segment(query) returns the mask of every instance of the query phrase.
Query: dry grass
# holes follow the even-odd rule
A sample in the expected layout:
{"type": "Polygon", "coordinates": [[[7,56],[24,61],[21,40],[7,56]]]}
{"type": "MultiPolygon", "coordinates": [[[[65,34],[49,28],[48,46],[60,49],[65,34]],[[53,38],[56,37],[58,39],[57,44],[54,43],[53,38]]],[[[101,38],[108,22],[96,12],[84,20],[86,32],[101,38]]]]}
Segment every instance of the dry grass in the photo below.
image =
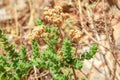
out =
{"type": "MultiPolygon", "coordinates": [[[[54,25],[62,27],[60,28],[65,32],[60,32],[62,33],[66,33],[61,36],[65,36],[63,38],[67,36],[69,39],[73,40],[74,44],[77,48],[77,55],[80,55],[81,52],[87,51],[92,43],[97,43],[99,46],[99,50],[98,52],[93,59],[89,61],[85,61],[84,66],[84,68],[80,71],[74,71],[77,73],[77,77],[79,77],[79,80],[84,76],[90,80],[120,80],[120,73],[119,68],[120,70],[120,66],[119,51],[120,53],[119,46],[119,37],[120,31],[119,33],[120,27],[120,22],[119,24],[120,18],[120,14],[119,16],[120,11],[117,8],[119,7],[116,1],[118,1],[119,0],[115,0],[115,2],[110,3],[110,0],[105,1],[103,0],[81,0],[83,1],[77,0],[1,0],[0,3],[0,28],[2,28],[3,32],[9,35],[9,42],[16,43],[14,44],[19,45],[15,47],[19,50],[19,46],[23,44],[27,47],[27,51],[31,54],[31,48],[27,38],[29,33],[30,35],[32,31],[33,30],[38,27],[35,23],[36,19],[40,19],[47,24],[51,24],[57,23],[54,25]],[[54,22],[47,19],[47,22],[45,18],[44,9],[45,7],[49,7],[51,10],[55,9],[55,6],[59,6],[63,9],[63,13],[64,13],[70,16],[65,22],[59,15],[60,19],[55,21],[61,21],[59,22],[54,22]],[[117,30],[115,26],[119,29],[117,34],[116,32],[117,30]],[[70,32],[71,27],[73,30],[70,32]]],[[[35,67],[29,72],[28,77],[29,78],[25,80],[50,80],[52,76],[51,75],[48,70],[39,70],[35,67]]],[[[39,45],[40,50],[43,50],[45,46],[44,43],[39,42],[40,46],[39,45]]],[[[0,52],[2,53],[3,51],[0,47],[0,52]]],[[[56,17],[52,16],[57,19],[57,14],[56,17]]],[[[49,11],[47,9],[48,13],[49,15],[49,11]]]]}

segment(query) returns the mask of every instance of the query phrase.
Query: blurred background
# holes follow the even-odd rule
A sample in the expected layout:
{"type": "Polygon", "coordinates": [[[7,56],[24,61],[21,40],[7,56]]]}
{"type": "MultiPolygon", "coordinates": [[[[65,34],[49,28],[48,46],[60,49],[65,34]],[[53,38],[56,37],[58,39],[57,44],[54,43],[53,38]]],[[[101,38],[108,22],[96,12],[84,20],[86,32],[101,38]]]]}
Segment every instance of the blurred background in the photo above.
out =
{"type": "MultiPolygon", "coordinates": [[[[72,22],[66,22],[63,24],[67,24],[72,27],[79,30],[82,34],[82,36],[78,41],[74,41],[79,44],[77,52],[80,53],[86,51],[88,51],[89,48],[92,43],[96,43],[99,44],[99,49],[97,53],[94,58],[88,61],[84,61],[84,65],[81,71],[76,71],[77,75],[79,78],[79,80],[83,77],[85,77],[89,80],[120,80],[120,29],[120,5],[119,7],[120,0],[0,0],[0,27],[3,31],[5,34],[9,35],[9,42],[14,43],[17,45],[19,45],[23,44],[27,46],[27,50],[30,54],[31,52],[31,48],[26,38],[27,38],[28,34],[30,34],[32,29],[33,29],[37,26],[36,24],[36,20],[41,19],[44,23],[44,16],[43,12],[45,7],[50,7],[48,8],[54,9],[55,6],[61,6],[62,9],[64,13],[68,13],[72,22]],[[86,26],[83,26],[81,22],[84,22],[82,23],[86,26]]],[[[44,76],[40,77],[39,80],[51,80],[50,74],[45,74],[45,71],[47,70],[39,70],[38,76],[43,75],[44,73],[44,76]]],[[[33,73],[32,69],[30,73],[29,72],[28,80],[35,80],[33,77],[33,73]]],[[[19,46],[16,46],[16,48],[19,52],[19,46]]],[[[0,47],[0,54],[3,51],[0,47]]]]}

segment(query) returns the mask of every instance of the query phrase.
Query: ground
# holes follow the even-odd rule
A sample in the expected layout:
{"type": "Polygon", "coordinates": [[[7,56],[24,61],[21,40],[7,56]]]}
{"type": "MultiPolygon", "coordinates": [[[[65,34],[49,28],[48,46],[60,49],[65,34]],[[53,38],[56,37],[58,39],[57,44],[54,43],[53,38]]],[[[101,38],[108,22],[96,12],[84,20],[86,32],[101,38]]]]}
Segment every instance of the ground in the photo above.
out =
{"type": "MultiPolygon", "coordinates": [[[[98,44],[99,46],[98,50],[94,57],[90,60],[85,60],[84,63],[82,70],[77,70],[75,71],[79,80],[83,77],[85,77],[89,80],[120,80],[120,53],[119,55],[120,49],[120,20],[120,14],[119,6],[116,6],[117,3],[118,0],[111,0],[110,4],[110,0],[58,0],[0,0],[0,27],[4,33],[8,35],[9,37],[9,42],[16,44],[16,48],[19,52],[19,47],[22,43],[23,44],[27,47],[27,51],[31,54],[31,49],[29,40],[28,38],[30,34],[32,37],[34,33],[31,35],[35,28],[39,27],[36,24],[36,20],[40,19],[41,20],[47,24],[54,24],[54,21],[49,20],[47,17],[44,17],[48,14],[43,12],[46,7],[50,8],[51,10],[58,6],[63,10],[63,14],[67,14],[64,17],[61,13],[62,17],[63,17],[61,21],[61,17],[57,16],[54,20],[58,18],[59,18],[57,21],[60,19],[60,22],[56,22],[57,24],[54,25],[59,26],[57,27],[62,26],[62,28],[65,34],[63,35],[72,40],[73,40],[74,44],[78,44],[74,46],[77,47],[77,53],[79,54],[83,52],[88,50],[93,43],[98,44]],[[70,34],[68,27],[72,28],[74,31],[70,34]],[[63,19],[67,16],[68,17],[64,19],[66,20],[63,19]],[[112,1],[114,2],[113,4],[112,1]]],[[[38,70],[37,76],[39,80],[50,80],[51,76],[47,70],[38,70]]],[[[28,75],[28,76],[27,80],[35,80],[34,75],[34,70],[31,70],[28,75]]],[[[44,50],[45,46],[43,42],[39,42],[40,46],[39,47],[40,50],[44,50]]],[[[2,47],[0,48],[0,55],[3,51],[2,47]]],[[[50,15],[50,11],[46,11],[49,13],[50,15]]]]}

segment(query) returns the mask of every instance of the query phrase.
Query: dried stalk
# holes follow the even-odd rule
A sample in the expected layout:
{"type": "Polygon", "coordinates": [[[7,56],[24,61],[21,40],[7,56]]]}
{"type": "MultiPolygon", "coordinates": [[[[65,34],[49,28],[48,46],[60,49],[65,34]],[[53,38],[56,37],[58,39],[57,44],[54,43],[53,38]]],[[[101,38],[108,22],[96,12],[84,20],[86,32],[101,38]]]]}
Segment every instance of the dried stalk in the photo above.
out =
{"type": "Polygon", "coordinates": [[[110,41],[110,36],[108,32],[109,30],[108,29],[106,17],[106,12],[105,14],[104,7],[105,7],[104,4],[105,6],[104,2],[106,1],[102,0],[103,6],[103,12],[104,18],[105,28],[106,34],[108,38],[107,38],[110,45],[111,50],[110,48],[110,50],[113,56],[114,56],[114,61],[115,59],[113,66],[113,75],[112,80],[116,80],[116,74],[117,62],[117,57],[114,49],[114,45],[111,45],[111,43],[114,43],[110,41]]]}
{"type": "MultiPolygon", "coordinates": [[[[93,31],[96,35],[95,35],[98,41],[101,42],[101,39],[100,38],[96,30],[94,30],[95,28],[94,22],[93,21],[92,16],[90,12],[91,12],[90,8],[88,7],[87,11],[90,24],[91,24],[91,27],[93,31]]],[[[111,69],[110,68],[107,64],[108,64],[106,58],[104,54],[100,55],[102,54],[99,54],[101,59],[104,64],[105,61],[105,64],[107,67],[110,73],[111,73],[111,69]],[[103,56],[103,60],[102,58],[103,56]]],[[[102,46],[98,47],[101,49],[102,53],[105,53],[106,52],[102,46]]],[[[107,73],[104,67],[105,75],[105,77],[107,77],[106,74],[107,73]]],[[[101,43],[101,44],[102,44],[103,43],[101,43]]]]}
{"type": "Polygon", "coordinates": [[[34,66],[33,65],[34,70],[34,74],[36,79],[34,80],[38,80],[37,75],[37,68],[34,66]]]}
{"type": "Polygon", "coordinates": [[[82,13],[81,4],[80,0],[78,0],[79,6],[79,10],[80,18],[80,22],[82,26],[82,28],[86,35],[87,34],[89,37],[90,38],[96,43],[100,45],[106,49],[109,50],[109,48],[100,43],[89,34],[89,32],[84,28],[88,26],[84,23],[82,16],[83,16],[82,13]]]}
{"type": "Polygon", "coordinates": [[[74,76],[74,80],[77,80],[77,75],[76,77],[75,68],[74,70],[73,66],[71,66],[74,76]]]}

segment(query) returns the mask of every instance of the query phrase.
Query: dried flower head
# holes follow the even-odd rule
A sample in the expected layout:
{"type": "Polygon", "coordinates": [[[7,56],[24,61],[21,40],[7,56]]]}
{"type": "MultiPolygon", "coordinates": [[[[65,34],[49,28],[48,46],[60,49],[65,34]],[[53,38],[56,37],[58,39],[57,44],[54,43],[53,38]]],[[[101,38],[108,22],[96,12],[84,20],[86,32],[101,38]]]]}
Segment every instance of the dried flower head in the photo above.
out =
{"type": "Polygon", "coordinates": [[[28,42],[31,43],[31,40],[37,40],[38,41],[41,37],[45,37],[47,35],[44,34],[45,30],[45,27],[47,26],[42,25],[40,26],[35,27],[32,31],[33,32],[29,34],[27,38],[28,42]]]}
{"type": "Polygon", "coordinates": [[[57,6],[56,5],[54,9],[51,9],[47,7],[44,9],[44,14],[43,12],[44,16],[44,21],[49,24],[53,24],[58,27],[61,27],[62,23],[68,18],[69,18],[69,15],[67,13],[63,13],[62,8],[63,7],[57,6]]]}
{"type": "Polygon", "coordinates": [[[74,29],[70,30],[68,35],[70,39],[74,42],[79,42],[79,41],[83,35],[83,33],[79,30],[72,30],[74,29]]]}

